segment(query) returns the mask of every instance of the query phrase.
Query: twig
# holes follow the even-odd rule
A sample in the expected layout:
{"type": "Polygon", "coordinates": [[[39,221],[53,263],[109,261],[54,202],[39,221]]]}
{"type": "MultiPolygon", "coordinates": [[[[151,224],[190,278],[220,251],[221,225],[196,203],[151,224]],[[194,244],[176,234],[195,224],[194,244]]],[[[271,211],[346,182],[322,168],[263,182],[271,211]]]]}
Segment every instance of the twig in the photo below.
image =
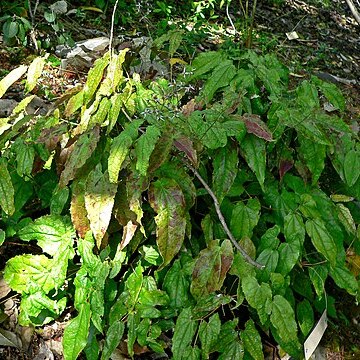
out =
{"type": "Polygon", "coordinates": [[[113,49],[112,50],[112,45],[114,34],[114,29],[115,15],[119,0],[116,0],[113,10],[111,24],[110,36],[109,43],[110,58],[112,57],[113,49]]]}
{"type": "Polygon", "coordinates": [[[346,0],[347,3],[355,19],[358,23],[359,25],[360,23],[360,15],[355,6],[352,0],[346,0]]]}
{"type": "Polygon", "coordinates": [[[229,5],[231,1],[232,0],[229,0],[226,5],[226,14],[231,25],[233,29],[234,33],[235,36],[236,34],[236,27],[235,27],[233,22],[230,16],[229,11],[229,5]]]}
{"type": "Polygon", "coordinates": [[[251,258],[247,253],[238,243],[235,239],[227,225],[224,217],[221,211],[219,202],[216,196],[213,192],[209,186],[194,167],[186,162],[185,161],[186,166],[191,170],[204,187],[213,200],[216,212],[222,226],[230,240],[235,247],[242,255],[247,262],[252,265],[262,270],[265,266],[258,263],[251,258]]]}

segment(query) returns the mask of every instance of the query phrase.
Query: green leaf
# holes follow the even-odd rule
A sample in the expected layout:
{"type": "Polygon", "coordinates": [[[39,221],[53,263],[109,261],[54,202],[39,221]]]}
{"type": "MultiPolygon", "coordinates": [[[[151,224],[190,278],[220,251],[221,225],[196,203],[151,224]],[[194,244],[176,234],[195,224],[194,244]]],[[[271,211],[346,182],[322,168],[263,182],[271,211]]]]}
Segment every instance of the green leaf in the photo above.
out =
{"type": "MultiPolygon", "coordinates": [[[[111,101],[107,97],[103,97],[100,102],[98,107],[95,113],[91,114],[91,116],[85,129],[92,129],[95,125],[99,125],[99,126],[103,125],[104,122],[106,118],[107,117],[111,107],[111,101]]],[[[81,122],[79,125],[81,126],[81,122]]]]}
{"type": "Polygon", "coordinates": [[[90,227],[94,235],[98,249],[100,249],[102,240],[106,232],[110,222],[114,200],[117,189],[117,184],[110,183],[109,179],[108,172],[102,173],[101,168],[101,164],[98,164],[94,170],[90,172],[86,183],[85,200],[85,205],[90,223],[90,227]]]}
{"type": "Polygon", "coordinates": [[[213,71],[208,79],[203,86],[201,93],[204,97],[206,102],[210,102],[212,99],[216,91],[221,88],[229,85],[230,82],[236,74],[236,70],[231,60],[225,60],[218,65],[213,71]]]}
{"type": "Polygon", "coordinates": [[[284,242],[286,243],[281,243],[278,249],[279,258],[276,270],[276,272],[278,272],[285,276],[286,275],[290,272],[299,259],[300,257],[301,246],[299,243],[295,242],[284,242]]]}
{"type": "Polygon", "coordinates": [[[244,237],[252,238],[253,229],[257,224],[260,218],[260,202],[256,199],[249,199],[246,206],[243,202],[237,203],[234,208],[232,214],[230,224],[230,229],[235,237],[235,238],[240,239],[244,237]]]}
{"type": "Polygon", "coordinates": [[[27,71],[28,67],[24,65],[21,65],[13,70],[3,78],[0,82],[0,98],[4,95],[8,88],[23,76],[26,71],[27,71]]]}
{"type": "Polygon", "coordinates": [[[320,177],[325,166],[326,150],[326,146],[315,142],[299,134],[298,136],[298,140],[300,143],[299,153],[304,159],[306,165],[310,171],[312,175],[312,183],[316,184],[320,177]]]}
{"type": "Polygon", "coordinates": [[[248,320],[245,325],[245,329],[240,333],[240,337],[243,343],[244,347],[244,348],[253,358],[254,359],[259,360],[264,359],[264,355],[263,355],[261,338],[255,326],[255,324],[252,320],[248,320]]]}
{"type": "Polygon", "coordinates": [[[176,260],[167,273],[164,279],[163,288],[169,296],[170,300],[170,306],[173,308],[180,308],[185,306],[188,301],[189,295],[190,282],[188,277],[183,269],[182,269],[180,260],[176,260]]]}
{"type": "Polygon", "coordinates": [[[56,287],[58,274],[54,274],[52,270],[54,263],[53,261],[44,255],[35,255],[27,254],[25,255],[19,255],[14,257],[7,261],[4,273],[4,278],[12,289],[20,293],[33,293],[40,289],[47,293],[56,287]]]}
{"type": "Polygon", "coordinates": [[[268,249],[264,249],[259,255],[256,260],[258,263],[264,265],[263,269],[259,270],[259,274],[258,279],[259,280],[263,282],[267,282],[270,278],[270,274],[274,272],[278,264],[279,258],[279,254],[277,250],[268,249]]]}
{"type": "Polygon", "coordinates": [[[6,234],[4,230],[0,229],[0,246],[4,243],[6,236],[6,234]]]}
{"type": "Polygon", "coordinates": [[[73,180],[78,169],[80,169],[86,162],[89,159],[96,147],[100,137],[100,131],[99,127],[94,127],[93,129],[81,135],[76,142],[72,151],[66,161],[63,172],[61,174],[59,182],[59,187],[67,186],[70,180],[73,180]]]}
{"type": "Polygon", "coordinates": [[[221,354],[218,358],[220,360],[230,360],[237,359],[242,360],[244,355],[244,350],[242,345],[237,339],[233,341],[232,340],[228,346],[221,354]]]}
{"type": "Polygon", "coordinates": [[[59,301],[50,299],[49,297],[45,295],[43,291],[38,291],[31,294],[22,294],[20,306],[20,314],[18,320],[20,325],[24,326],[28,326],[31,324],[36,326],[40,326],[48,323],[52,321],[58,317],[64,310],[66,306],[66,297],[61,298],[59,301]]]}
{"type": "Polygon", "coordinates": [[[45,63],[47,56],[43,56],[45,57],[38,57],[33,60],[28,69],[27,78],[25,86],[25,91],[28,93],[32,91],[35,87],[40,76],[41,76],[45,63]]]}
{"type": "Polygon", "coordinates": [[[219,247],[219,240],[214,240],[209,243],[207,248],[201,251],[195,265],[192,276],[192,281],[190,290],[195,299],[200,298],[220,289],[222,286],[227,273],[232,264],[233,258],[233,250],[230,240],[224,240],[219,247]]]}
{"type": "Polygon", "coordinates": [[[213,163],[213,190],[220,204],[230,189],[236,177],[238,169],[238,158],[236,148],[228,145],[226,147],[218,149],[214,158],[213,163]]]}
{"type": "Polygon", "coordinates": [[[266,166],[266,150],[265,141],[251,134],[247,134],[243,140],[240,144],[242,150],[242,154],[250,168],[254,172],[259,183],[264,192],[264,186],[266,166]]]}
{"type": "Polygon", "coordinates": [[[194,60],[191,65],[191,68],[194,69],[191,75],[188,79],[188,81],[190,81],[197,78],[213,69],[220,64],[225,60],[225,57],[223,53],[216,51],[207,51],[205,52],[201,52],[194,60]]]}
{"type": "Polygon", "coordinates": [[[84,87],[84,102],[85,104],[89,103],[96,91],[103,77],[104,70],[108,66],[110,57],[110,53],[108,51],[103,57],[96,60],[94,64],[93,68],[90,69],[88,74],[86,83],[84,87]]]}
{"type": "Polygon", "coordinates": [[[23,228],[18,233],[20,239],[28,241],[32,240],[36,240],[39,246],[48,254],[54,256],[68,247],[72,247],[73,241],[75,234],[71,223],[68,217],[65,217],[57,215],[47,215],[37,219],[23,228]]]}
{"type": "Polygon", "coordinates": [[[109,176],[110,182],[115,183],[118,181],[118,175],[121,168],[126,158],[129,153],[129,150],[138,133],[137,128],[139,126],[142,124],[142,120],[136,120],[128,126],[116,137],[112,141],[110,152],[108,160],[108,166],[109,176]]]}
{"type": "Polygon", "coordinates": [[[18,32],[19,28],[19,24],[15,21],[8,21],[4,23],[3,28],[3,33],[6,38],[12,38],[16,36],[18,32]]]}
{"type": "Polygon", "coordinates": [[[207,113],[207,121],[204,121],[203,118],[204,113],[199,111],[194,111],[188,119],[189,125],[194,137],[200,140],[202,144],[206,147],[210,149],[216,149],[225,146],[227,143],[227,131],[219,120],[219,115],[213,112],[207,113]]]}
{"type": "Polygon", "coordinates": [[[305,339],[307,337],[314,325],[314,313],[312,307],[310,303],[307,299],[305,299],[297,305],[296,311],[297,313],[297,318],[299,325],[301,331],[305,339]]]}
{"type": "Polygon", "coordinates": [[[345,110],[345,101],[344,97],[342,93],[335,84],[330,83],[323,81],[320,79],[312,75],[311,80],[319,89],[324,95],[327,99],[335,108],[340,110],[343,111],[345,110]]]}
{"type": "Polygon", "coordinates": [[[305,225],[307,234],[309,235],[313,244],[317,251],[318,251],[329,261],[332,266],[335,266],[336,262],[337,254],[337,248],[333,238],[327,229],[325,223],[318,219],[313,220],[307,220],[305,225]]]}
{"type": "Polygon", "coordinates": [[[360,175],[360,153],[359,151],[351,150],[345,155],[344,164],[344,170],[345,178],[347,183],[350,187],[354,185],[357,181],[360,175]]]}
{"type": "Polygon", "coordinates": [[[191,347],[187,348],[183,355],[183,359],[190,360],[200,360],[201,358],[201,353],[200,349],[196,346],[195,347],[191,347]]]}
{"type": "Polygon", "coordinates": [[[136,339],[137,334],[137,330],[139,323],[139,317],[137,313],[131,312],[128,315],[127,322],[128,334],[127,342],[127,346],[128,352],[131,357],[133,357],[134,353],[134,346],[136,339]]]}
{"type": "Polygon", "coordinates": [[[356,295],[357,294],[359,289],[359,285],[354,275],[349,269],[344,266],[337,266],[334,268],[330,268],[329,274],[333,279],[337,285],[341,288],[345,289],[348,293],[352,295],[356,295]]]}
{"type": "Polygon", "coordinates": [[[193,316],[197,319],[200,319],[212,313],[221,306],[228,304],[233,299],[229,296],[226,296],[222,294],[220,294],[212,293],[207,296],[199,298],[197,303],[193,309],[192,308],[192,312],[193,316]]]}
{"type": "Polygon", "coordinates": [[[297,333],[297,327],[295,319],[295,315],[293,310],[289,302],[285,298],[280,295],[275,295],[272,303],[271,310],[270,320],[272,325],[276,331],[276,339],[284,350],[288,352],[292,356],[298,358],[301,346],[298,340],[297,333]]]}
{"type": "Polygon", "coordinates": [[[328,275],[328,270],[327,266],[323,265],[316,265],[318,266],[309,267],[308,271],[309,273],[309,277],[312,283],[318,297],[321,298],[323,295],[325,291],[325,282],[328,275]]]}
{"type": "Polygon", "coordinates": [[[209,354],[210,354],[215,343],[220,333],[221,325],[221,321],[217,312],[210,317],[208,322],[204,321],[200,323],[199,330],[199,336],[201,343],[201,350],[203,359],[209,359],[209,354]]]}
{"type": "MultiPolygon", "coordinates": [[[[84,100],[84,91],[82,90],[80,91],[79,91],[69,99],[69,100],[64,111],[64,115],[67,117],[69,117],[75,113],[78,109],[80,109],[83,104],[84,100]]],[[[63,96],[66,96],[66,92],[65,95],[63,96]]]]}
{"type": "Polygon", "coordinates": [[[7,167],[7,162],[5,158],[0,158],[0,205],[2,209],[7,215],[11,216],[15,212],[14,197],[14,188],[11,179],[10,174],[7,167]]]}
{"type": "Polygon", "coordinates": [[[84,303],[80,306],[78,315],[69,322],[64,331],[63,339],[64,359],[67,360],[76,360],[81,351],[86,347],[90,323],[91,312],[89,303],[84,303]]]}
{"type": "Polygon", "coordinates": [[[266,283],[259,284],[255,277],[248,276],[242,279],[242,289],[246,299],[251,307],[257,310],[261,324],[265,324],[271,311],[271,307],[272,293],[270,286],[266,283]]]}
{"type": "Polygon", "coordinates": [[[344,227],[349,234],[355,235],[356,233],[356,225],[352,215],[348,207],[340,203],[336,204],[336,206],[338,210],[338,217],[344,227]]]}
{"type": "Polygon", "coordinates": [[[137,141],[135,145],[135,152],[137,157],[136,168],[142,176],[146,176],[148,167],[149,167],[149,163],[150,157],[160,136],[160,131],[157,127],[152,125],[147,127],[145,134],[141,135],[137,141]]]}
{"type": "Polygon", "coordinates": [[[297,94],[297,100],[296,98],[297,104],[298,104],[304,109],[309,110],[307,109],[319,108],[320,106],[318,93],[316,88],[314,84],[311,83],[307,80],[305,80],[301,82],[300,86],[298,86],[296,90],[297,94]]]}
{"type": "Polygon", "coordinates": [[[143,268],[139,264],[135,269],[135,271],[131,273],[129,277],[126,281],[125,286],[129,293],[129,296],[127,302],[131,307],[135,306],[138,302],[139,295],[143,285],[143,268]]]}
{"type": "Polygon", "coordinates": [[[296,213],[292,212],[288,214],[287,214],[284,219],[284,235],[288,243],[292,243],[295,242],[301,245],[304,243],[305,237],[305,228],[301,215],[300,215],[296,213]]]}
{"type": "Polygon", "coordinates": [[[151,206],[157,213],[155,220],[157,227],[156,231],[157,239],[156,239],[159,250],[163,258],[163,266],[167,265],[179,251],[184,240],[186,223],[185,212],[185,200],[181,189],[174,180],[168,179],[159,179],[151,184],[149,191],[149,202],[151,206]]]}
{"type": "Polygon", "coordinates": [[[109,359],[116,348],[119,344],[123,336],[125,327],[123,322],[121,321],[117,321],[113,323],[109,327],[107,331],[103,350],[101,357],[101,360],[105,360],[109,359]]]}
{"type": "Polygon", "coordinates": [[[50,205],[50,213],[53,215],[60,215],[62,212],[68,200],[70,191],[68,187],[66,187],[59,189],[60,188],[55,188],[52,195],[50,205]]]}
{"type": "Polygon", "coordinates": [[[16,161],[17,165],[16,169],[18,174],[26,179],[31,173],[33,168],[33,164],[35,156],[35,150],[32,144],[25,143],[22,138],[17,138],[12,147],[15,152],[16,156],[16,161]]]}
{"type": "Polygon", "coordinates": [[[191,308],[186,308],[182,310],[177,319],[174,331],[173,339],[172,344],[172,351],[174,360],[178,360],[183,359],[183,355],[188,348],[190,347],[197,328],[197,322],[192,319],[191,308]]]}

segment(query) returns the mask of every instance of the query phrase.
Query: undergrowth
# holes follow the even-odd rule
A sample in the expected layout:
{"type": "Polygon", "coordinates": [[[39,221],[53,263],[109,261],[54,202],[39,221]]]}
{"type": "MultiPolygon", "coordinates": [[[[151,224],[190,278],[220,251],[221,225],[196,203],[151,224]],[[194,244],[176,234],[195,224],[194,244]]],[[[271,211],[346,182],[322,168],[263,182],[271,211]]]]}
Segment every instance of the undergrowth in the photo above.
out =
{"type": "Polygon", "coordinates": [[[253,51],[230,52],[212,51],[200,54],[174,82],[164,78],[144,82],[135,72],[130,76],[123,68],[127,50],[116,54],[107,53],[95,62],[83,87],[70,90],[55,102],[46,115],[28,115],[26,109],[46,59],[38,57],[29,67],[20,66],[0,81],[0,97],[15,82],[26,74],[26,96],[8,118],[0,119],[0,243],[11,241],[35,241],[43,253],[18,255],[7,261],[3,276],[13,290],[21,294],[19,324],[41,326],[61,317],[66,308],[73,307],[73,316],[66,326],[63,342],[65,360],[76,359],[82,351],[88,359],[108,359],[121,342],[126,345],[129,357],[134,357],[134,347],[165,354],[175,359],[263,359],[263,340],[270,337],[295,359],[303,358],[302,344],[324,310],[334,313],[333,298],[327,294],[329,285],[345,289],[357,302],[359,283],[351,261],[360,251],[360,149],[358,136],[341,117],[346,102],[338,88],[315,77],[303,81],[295,88],[289,88],[289,71],[272,55],[259,56],[253,51]]]}

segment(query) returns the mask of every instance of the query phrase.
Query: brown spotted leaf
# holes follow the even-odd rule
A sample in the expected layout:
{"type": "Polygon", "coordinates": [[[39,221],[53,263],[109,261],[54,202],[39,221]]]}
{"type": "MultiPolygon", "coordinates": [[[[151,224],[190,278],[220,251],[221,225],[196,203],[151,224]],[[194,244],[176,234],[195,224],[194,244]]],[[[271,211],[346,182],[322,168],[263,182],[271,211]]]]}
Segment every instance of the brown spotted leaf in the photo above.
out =
{"type": "Polygon", "coordinates": [[[155,220],[157,227],[156,231],[157,243],[160,253],[163,258],[163,266],[167,265],[179,251],[184,240],[186,224],[185,210],[185,199],[180,187],[175,180],[163,178],[158,180],[151,184],[149,191],[149,202],[151,206],[157,214],[155,220]]]}
{"type": "Polygon", "coordinates": [[[86,183],[85,179],[80,179],[73,182],[72,188],[72,197],[70,207],[71,219],[74,227],[80,237],[84,238],[86,234],[90,229],[90,223],[87,217],[87,212],[85,206],[85,183],[86,183]]]}
{"type": "Polygon", "coordinates": [[[201,251],[195,265],[192,276],[191,291],[192,295],[196,298],[200,298],[220,289],[222,286],[227,273],[231,266],[233,261],[233,249],[230,240],[224,240],[220,247],[219,240],[211,240],[207,248],[201,251]]]}
{"type": "Polygon", "coordinates": [[[179,136],[174,142],[174,146],[180,151],[184,152],[194,166],[197,166],[198,162],[196,149],[195,151],[194,147],[193,142],[188,138],[184,136],[179,136]]]}
{"type": "Polygon", "coordinates": [[[104,237],[110,222],[115,196],[117,189],[117,184],[110,183],[109,176],[107,171],[103,173],[101,169],[101,164],[98,164],[94,170],[89,175],[87,179],[85,193],[85,207],[87,212],[87,216],[90,222],[90,227],[93,233],[98,248],[101,247],[102,240],[104,237]]]}
{"type": "Polygon", "coordinates": [[[66,186],[69,182],[74,179],[77,170],[81,168],[86,162],[90,157],[95,149],[100,136],[100,131],[99,127],[94,127],[93,129],[79,136],[79,137],[74,146],[73,150],[67,159],[64,169],[61,174],[59,184],[60,187],[66,186]]]}
{"type": "Polygon", "coordinates": [[[248,133],[252,133],[258,137],[263,139],[267,141],[271,141],[273,140],[272,135],[266,124],[262,121],[259,115],[251,114],[244,114],[242,117],[245,123],[247,130],[248,133]]]}

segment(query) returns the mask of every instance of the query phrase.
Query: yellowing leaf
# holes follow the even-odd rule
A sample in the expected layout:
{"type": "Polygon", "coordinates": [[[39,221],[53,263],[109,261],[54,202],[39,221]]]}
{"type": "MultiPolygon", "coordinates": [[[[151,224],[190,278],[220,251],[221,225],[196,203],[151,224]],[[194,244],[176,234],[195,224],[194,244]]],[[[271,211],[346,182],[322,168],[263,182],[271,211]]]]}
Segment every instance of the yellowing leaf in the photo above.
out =
{"type": "Polygon", "coordinates": [[[108,172],[102,173],[101,168],[101,164],[98,164],[94,170],[89,174],[86,185],[85,196],[85,205],[91,229],[95,238],[97,246],[100,250],[102,241],[108,227],[111,217],[114,200],[117,188],[117,184],[110,183],[109,179],[108,172]]]}
{"type": "Polygon", "coordinates": [[[14,188],[11,179],[10,174],[7,168],[7,162],[5,158],[0,158],[0,206],[5,213],[11,216],[15,212],[14,197],[14,188]]]}
{"type": "Polygon", "coordinates": [[[43,57],[38,57],[33,60],[28,69],[27,76],[27,80],[25,86],[25,90],[27,93],[33,90],[36,85],[38,80],[42,73],[45,62],[48,55],[47,55],[43,57]]]}
{"type": "Polygon", "coordinates": [[[0,82],[0,98],[4,95],[8,88],[20,78],[27,71],[28,67],[24,65],[22,65],[17,68],[13,70],[3,78],[0,82]]]}

